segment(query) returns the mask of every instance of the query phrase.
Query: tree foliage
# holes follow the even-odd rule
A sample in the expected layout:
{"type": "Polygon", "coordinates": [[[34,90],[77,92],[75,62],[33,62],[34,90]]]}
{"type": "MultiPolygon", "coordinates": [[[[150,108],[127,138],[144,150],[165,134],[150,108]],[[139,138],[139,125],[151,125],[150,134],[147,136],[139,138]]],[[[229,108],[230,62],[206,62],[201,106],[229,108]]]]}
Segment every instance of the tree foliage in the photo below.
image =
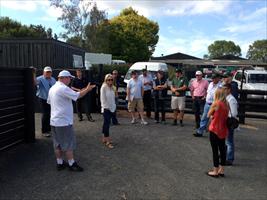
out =
{"type": "Polygon", "coordinates": [[[91,1],[85,0],[48,0],[50,1],[50,5],[54,7],[59,8],[62,10],[62,15],[57,19],[62,22],[62,27],[67,31],[61,34],[64,39],[68,39],[72,37],[77,38],[75,39],[80,38],[79,43],[80,41],[79,46],[82,46],[82,41],[85,39],[84,32],[85,25],[88,24],[90,9],[91,1]]]}
{"type": "Polygon", "coordinates": [[[123,10],[120,15],[115,17],[110,20],[110,51],[114,56],[116,58],[125,60],[129,62],[134,62],[144,60],[148,60],[153,53],[155,49],[159,37],[158,36],[159,27],[157,23],[149,20],[143,16],[139,15],[137,11],[136,11],[130,7],[123,10]]]}
{"type": "Polygon", "coordinates": [[[7,17],[0,17],[0,38],[46,38],[53,38],[52,35],[52,29],[50,28],[47,29],[41,25],[32,25],[32,24],[29,26],[23,25],[20,23],[7,17]]]}
{"type": "Polygon", "coordinates": [[[109,25],[106,12],[98,9],[96,4],[96,2],[90,12],[90,19],[88,24],[86,25],[85,30],[86,41],[85,45],[87,50],[91,52],[100,53],[107,53],[109,50],[109,25]]]}
{"type": "Polygon", "coordinates": [[[249,59],[253,60],[267,63],[267,41],[266,39],[264,40],[258,40],[254,41],[252,45],[249,45],[249,48],[246,57],[249,59]]]}
{"type": "Polygon", "coordinates": [[[212,44],[208,46],[208,57],[212,59],[213,58],[220,57],[226,55],[242,56],[241,55],[241,50],[240,46],[235,44],[235,43],[231,41],[221,40],[217,40],[212,44]]]}

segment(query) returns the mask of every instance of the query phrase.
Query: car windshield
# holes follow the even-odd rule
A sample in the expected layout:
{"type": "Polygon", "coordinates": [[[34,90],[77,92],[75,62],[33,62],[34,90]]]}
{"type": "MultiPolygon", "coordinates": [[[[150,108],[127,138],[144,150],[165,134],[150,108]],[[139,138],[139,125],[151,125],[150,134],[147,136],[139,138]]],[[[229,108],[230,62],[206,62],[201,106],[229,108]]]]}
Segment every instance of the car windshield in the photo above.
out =
{"type": "Polygon", "coordinates": [[[250,74],[248,77],[248,83],[267,83],[267,74],[250,74]]]}
{"type": "MultiPolygon", "coordinates": [[[[129,70],[125,76],[126,81],[127,80],[131,79],[131,73],[133,70],[129,70]]],[[[153,79],[156,77],[156,73],[158,72],[150,71],[149,70],[149,75],[150,73],[153,79]]],[[[136,71],[137,71],[138,75],[141,75],[142,74],[142,70],[134,70],[136,71]]]]}

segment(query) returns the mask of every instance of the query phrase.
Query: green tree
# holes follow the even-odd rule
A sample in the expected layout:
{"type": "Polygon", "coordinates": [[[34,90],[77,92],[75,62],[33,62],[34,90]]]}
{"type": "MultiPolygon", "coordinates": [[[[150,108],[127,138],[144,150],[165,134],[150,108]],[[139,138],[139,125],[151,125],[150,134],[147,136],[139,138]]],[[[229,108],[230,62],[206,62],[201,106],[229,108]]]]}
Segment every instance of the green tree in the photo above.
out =
{"type": "Polygon", "coordinates": [[[109,47],[112,54],[114,58],[122,59],[130,62],[134,62],[144,60],[148,60],[153,53],[155,49],[159,37],[158,36],[159,27],[157,23],[150,20],[138,14],[139,13],[130,7],[123,10],[120,15],[113,18],[109,21],[110,27],[109,47]]]}
{"type": "Polygon", "coordinates": [[[89,22],[86,26],[85,29],[86,40],[85,45],[87,50],[91,52],[102,53],[106,53],[108,52],[109,40],[109,29],[110,29],[107,17],[107,13],[104,11],[98,9],[96,4],[96,2],[90,12],[90,18],[89,22]]]}
{"type": "Polygon", "coordinates": [[[263,62],[267,63],[267,41],[266,39],[264,40],[258,40],[254,41],[252,45],[249,45],[249,48],[246,57],[251,60],[254,60],[263,62]]]}
{"type": "Polygon", "coordinates": [[[50,5],[54,7],[59,8],[62,10],[62,15],[57,19],[62,22],[62,27],[67,31],[61,34],[61,35],[64,39],[68,39],[73,37],[77,39],[77,38],[81,38],[79,40],[79,46],[83,46],[83,40],[85,40],[85,25],[88,24],[89,18],[90,9],[91,1],[85,0],[48,0],[50,1],[50,5]]]}
{"type": "Polygon", "coordinates": [[[29,26],[23,25],[20,23],[7,17],[0,17],[0,38],[45,38],[52,38],[52,29],[50,28],[47,29],[41,25],[32,25],[32,24],[29,26]]]}
{"type": "Polygon", "coordinates": [[[226,55],[227,55],[241,56],[241,50],[240,46],[235,44],[234,42],[230,41],[223,40],[219,40],[217,41],[216,41],[212,44],[208,46],[208,57],[212,59],[213,58],[220,57],[226,55]]]}

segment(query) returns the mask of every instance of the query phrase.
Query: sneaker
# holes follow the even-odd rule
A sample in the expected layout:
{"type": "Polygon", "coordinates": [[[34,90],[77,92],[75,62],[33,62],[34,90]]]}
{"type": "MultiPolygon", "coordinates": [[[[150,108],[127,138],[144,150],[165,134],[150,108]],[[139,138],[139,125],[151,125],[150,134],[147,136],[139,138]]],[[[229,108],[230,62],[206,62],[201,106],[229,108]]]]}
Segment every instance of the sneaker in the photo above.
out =
{"type": "Polygon", "coordinates": [[[226,160],[226,161],[225,165],[228,166],[232,166],[233,165],[233,161],[229,160],[226,160]]]}
{"type": "Polygon", "coordinates": [[[41,134],[45,137],[51,137],[51,133],[49,132],[45,132],[47,133],[43,133],[41,134]]]}
{"type": "Polygon", "coordinates": [[[196,137],[202,137],[204,135],[197,133],[192,134],[196,137]]]}
{"type": "Polygon", "coordinates": [[[149,123],[147,122],[143,120],[144,121],[141,121],[142,126],[143,125],[147,125],[149,123]]]}
{"type": "Polygon", "coordinates": [[[132,119],[131,124],[135,124],[136,123],[136,119],[132,119]]]}
{"type": "Polygon", "coordinates": [[[56,166],[58,171],[64,170],[68,165],[67,164],[63,159],[63,164],[57,164],[57,166],[56,166]]]}
{"type": "Polygon", "coordinates": [[[92,122],[96,122],[95,121],[92,117],[88,117],[88,121],[92,122]]]}
{"type": "Polygon", "coordinates": [[[83,168],[78,165],[77,162],[74,162],[72,166],[68,165],[70,166],[68,166],[70,171],[82,172],[83,170],[83,168]]]}

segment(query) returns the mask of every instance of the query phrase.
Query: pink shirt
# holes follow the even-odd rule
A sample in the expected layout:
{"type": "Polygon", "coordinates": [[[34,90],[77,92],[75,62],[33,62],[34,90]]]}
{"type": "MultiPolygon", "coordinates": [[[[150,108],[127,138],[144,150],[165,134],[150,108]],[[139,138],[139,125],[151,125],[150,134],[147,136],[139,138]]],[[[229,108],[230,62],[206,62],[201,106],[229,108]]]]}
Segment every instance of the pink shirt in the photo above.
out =
{"type": "Polygon", "coordinates": [[[202,97],[202,96],[206,97],[208,86],[209,84],[207,80],[203,79],[199,80],[201,81],[196,81],[198,80],[196,79],[192,81],[190,87],[191,93],[192,91],[193,96],[202,97]]]}

